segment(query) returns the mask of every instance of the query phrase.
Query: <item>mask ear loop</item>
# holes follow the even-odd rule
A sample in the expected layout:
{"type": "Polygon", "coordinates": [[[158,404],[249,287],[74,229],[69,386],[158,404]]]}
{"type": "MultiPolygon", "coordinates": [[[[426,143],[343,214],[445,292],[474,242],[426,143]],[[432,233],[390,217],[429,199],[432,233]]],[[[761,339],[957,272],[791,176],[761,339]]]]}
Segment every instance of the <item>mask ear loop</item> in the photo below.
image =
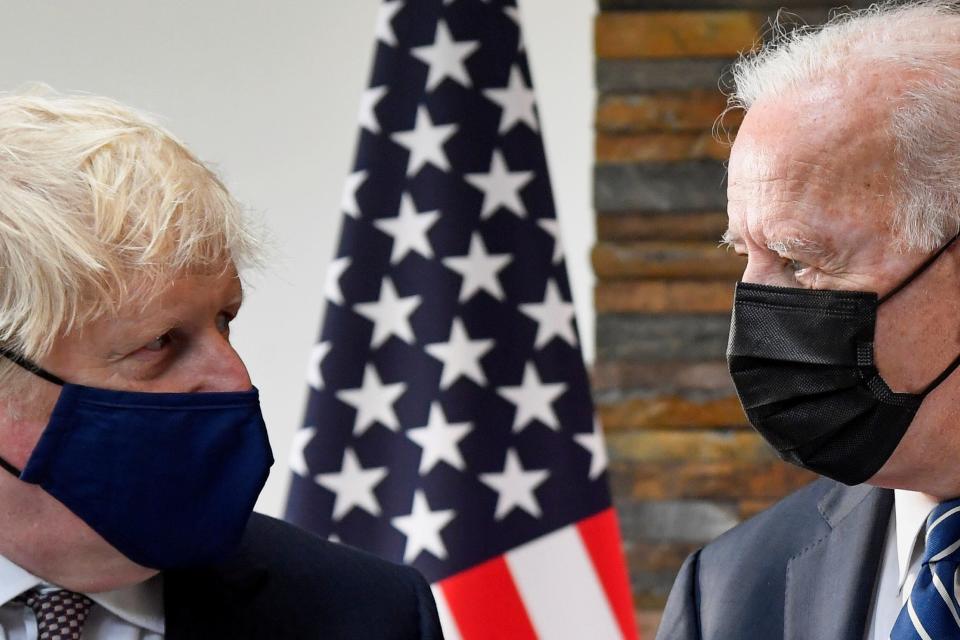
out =
{"type": "MultiPolygon", "coordinates": [[[[40,367],[30,360],[19,354],[4,347],[0,347],[0,356],[4,357],[20,367],[45,380],[59,386],[64,386],[65,382],[60,378],[48,372],[40,367]]],[[[1,457],[0,458],[0,468],[18,478],[21,476],[22,471],[1,457]]]]}
{"type": "Polygon", "coordinates": [[[21,476],[22,471],[9,463],[4,459],[0,456],[0,468],[6,471],[12,475],[18,478],[21,476]]]}
{"type": "Polygon", "coordinates": [[[0,347],[0,356],[4,357],[26,370],[43,379],[56,385],[61,386],[65,386],[65,381],[43,369],[33,362],[25,357],[4,347],[0,347]]]}
{"type": "MultiPolygon", "coordinates": [[[[960,236],[960,230],[956,235],[923,263],[911,274],[907,278],[878,300],[878,306],[891,298],[907,286],[928,269],[960,236]]],[[[920,398],[924,398],[952,374],[960,365],[960,354],[958,354],[948,367],[944,370],[920,392],[917,394],[920,398]]]]}
{"type": "Polygon", "coordinates": [[[960,354],[959,354],[950,365],[938,376],[923,389],[918,395],[922,398],[926,397],[931,392],[952,374],[960,365],[960,354]]]}
{"type": "Polygon", "coordinates": [[[960,230],[956,235],[931,256],[903,281],[878,300],[878,306],[891,298],[911,283],[928,269],[960,236],[960,230]]]}

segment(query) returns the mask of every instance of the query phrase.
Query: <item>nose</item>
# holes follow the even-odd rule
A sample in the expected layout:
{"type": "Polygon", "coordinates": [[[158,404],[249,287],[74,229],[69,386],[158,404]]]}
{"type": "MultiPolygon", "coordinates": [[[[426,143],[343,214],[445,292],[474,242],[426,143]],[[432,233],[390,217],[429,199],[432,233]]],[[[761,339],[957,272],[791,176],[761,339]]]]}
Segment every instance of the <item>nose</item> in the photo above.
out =
{"type": "Polygon", "coordinates": [[[757,260],[748,258],[747,263],[741,278],[742,282],[757,283],[763,284],[764,280],[762,270],[757,265],[757,260]]]}
{"type": "Polygon", "coordinates": [[[237,352],[225,337],[217,332],[213,332],[204,348],[200,350],[198,357],[197,370],[199,374],[195,382],[193,391],[206,392],[218,392],[247,391],[251,389],[252,383],[247,368],[237,352]]]}
{"type": "Polygon", "coordinates": [[[783,273],[783,269],[777,266],[776,263],[769,260],[750,256],[741,278],[742,282],[749,283],[777,286],[798,286],[791,282],[783,273]]]}

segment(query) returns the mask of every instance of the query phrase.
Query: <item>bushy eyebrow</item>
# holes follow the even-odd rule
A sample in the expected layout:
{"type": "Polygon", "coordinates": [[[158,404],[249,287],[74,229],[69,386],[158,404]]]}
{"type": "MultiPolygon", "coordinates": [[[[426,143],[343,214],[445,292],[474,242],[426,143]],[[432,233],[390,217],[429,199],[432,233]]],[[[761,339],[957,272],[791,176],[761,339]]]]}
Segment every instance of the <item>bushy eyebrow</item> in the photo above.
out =
{"type": "Polygon", "coordinates": [[[725,248],[732,249],[735,247],[736,243],[742,241],[739,235],[732,230],[728,228],[722,235],[719,242],[720,246],[725,248]]]}
{"type": "Polygon", "coordinates": [[[827,250],[820,242],[806,238],[796,237],[788,237],[775,240],[771,240],[766,243],[767,248],[779,254],[799,254],[815,256],[820,256],[826,254],[827,250]]]}
{"type": "MultiPolygon", "coordinates": [[[[798,254],[814,256],[820,256],[828,253],[826,247],[818,241],[802,237],[785,237],[780,239],[768,240],[766,244],[767,248],[779,254],[798,254]]],[[[735,231],[729,228],[721,235],[720,246],[733,249],[738,243],[743,244],[742,237],[735,231]]]]}

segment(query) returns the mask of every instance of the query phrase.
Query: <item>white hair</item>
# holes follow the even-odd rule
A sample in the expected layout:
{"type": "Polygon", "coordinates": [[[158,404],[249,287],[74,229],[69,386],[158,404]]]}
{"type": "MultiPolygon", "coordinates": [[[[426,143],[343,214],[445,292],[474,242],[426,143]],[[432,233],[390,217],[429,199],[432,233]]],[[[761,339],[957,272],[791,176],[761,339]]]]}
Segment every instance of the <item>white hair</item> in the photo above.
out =
{"type": "Polygon", "coordinates": [[[922,0],[915,2],[884,2],[865,9],[834,14],[825,25],[789,30],[775,22],[771,39],[754,53],[742,55],[732,69],[732,91],[728,97],[728,109],[747,109],[763,98],[798,91],[831,76],[861,73],[879,68],[886,73],[900,72],[907,81],[905,91],[892,98],[890,120],[877,126],[886,126],[891,136],[897,169],[894,185],[895,198],[892,222],[898,245],[905,248],[932,251],[960,229],[960,6],[956,1],[922,0]]]}
{"type": "MultiPolygon", "coordinates": [[[[257,261],[260,246],[240,207],[213,172],[152,118],[109,99],[85,95],[60,95],[41,85],[17,93],[0,95],[0,344],[35,359],[47,352],[58,335],[131,304],[146,304],[175,278],[186,273],[221,271],[257,261]]],[[[5,359],[0,362],[0,389],[7,389],[13,365],[5,359]]]]}

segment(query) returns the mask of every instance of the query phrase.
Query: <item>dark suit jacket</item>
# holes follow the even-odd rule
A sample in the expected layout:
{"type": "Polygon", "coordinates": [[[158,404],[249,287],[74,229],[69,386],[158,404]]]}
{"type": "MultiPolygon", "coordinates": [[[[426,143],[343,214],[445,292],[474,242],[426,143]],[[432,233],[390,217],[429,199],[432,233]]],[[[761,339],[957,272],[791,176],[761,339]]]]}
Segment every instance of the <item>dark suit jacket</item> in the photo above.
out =
{"type": "Polygon", "coordinates": [[[209,568],[164,573],[164,601],[167,640],[207,640],[261,638],[269,640],[316,639],[441,640],[442,634],[432,593],[424,578],[412,568],[395,565],[363,552],[325,541],[294,526],[259,514],[253,514],[238,552],[227,563],[209,568]]]}
{"type": "Polygon", "coordinates": [[[852,488],[822,478],[723,535],[687,559],[675,580],[656,640],[702,639],[707,640],[860,640],[864,639],[893,500],[892,491],[861,485],[852,488]]]}

